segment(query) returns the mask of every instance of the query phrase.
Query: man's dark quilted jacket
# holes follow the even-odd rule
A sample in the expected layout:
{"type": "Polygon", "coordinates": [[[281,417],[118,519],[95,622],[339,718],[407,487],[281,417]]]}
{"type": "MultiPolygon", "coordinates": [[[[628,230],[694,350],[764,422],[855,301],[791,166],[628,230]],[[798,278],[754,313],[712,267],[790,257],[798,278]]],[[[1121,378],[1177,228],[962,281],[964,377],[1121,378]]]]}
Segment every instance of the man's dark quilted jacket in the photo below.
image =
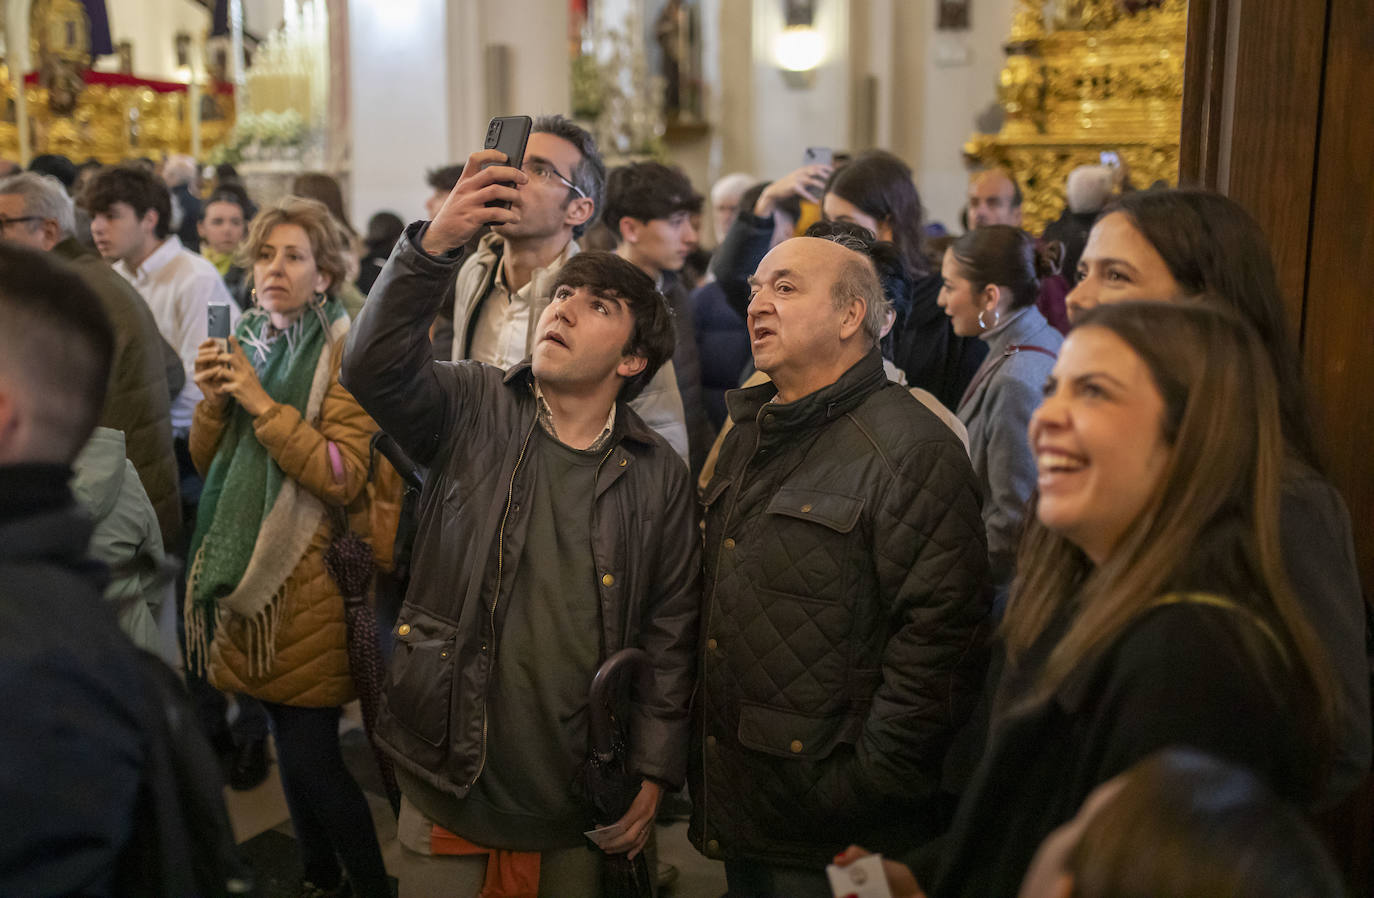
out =
{"type": "Polygon", "coordinates": [[[695,708],[691,771],[694,811],[690,836],[708,856],[789,865],[822,865],[851,841],[890,853],[940,832],[948,809],[937,788],[946,749],[970,708],[984,671],[986,545],[976,478],[958,438],[904,389],[888,381],[875,350],[826,388],[791,404],[772,404],[772,383],[727,394],[734,428],[706,491],[706,583],[701,680],[695,708]]]}

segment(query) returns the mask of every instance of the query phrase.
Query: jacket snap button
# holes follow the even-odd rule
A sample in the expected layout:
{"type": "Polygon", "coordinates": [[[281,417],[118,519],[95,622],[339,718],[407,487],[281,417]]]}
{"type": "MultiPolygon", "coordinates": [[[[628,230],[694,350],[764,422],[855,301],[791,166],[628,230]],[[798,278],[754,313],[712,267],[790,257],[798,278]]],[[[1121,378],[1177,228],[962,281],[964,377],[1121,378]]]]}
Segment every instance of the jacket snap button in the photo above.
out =
{"type": "Polygon", "coordinates": [[[789,747],[791,752],[798,755],[803,749],[803,743],[799,740],[793,740],[789,747]]]}
{"type": "Polygon", "coordinates": [[[401,636],[405,636],[409,634],[411,630],[410,625],[406,624],[401,624],[397,629],[397,634],[401,636]]]}
{"type": "Polygon", "coordinates": [[[607,573],[603,575],[602,580],[603,585],[609,587],[613,585],[615,581],[614,575],[607,573]]]}
{"type": "Polygon", "coordinates": [[[813,506],[809,503],[801,506],[800,510],[804,513],[808,513],[812,511],[813,506]]]}
{"type": "Polygon", "coordinates": [[[713,839],[707,842],[707,850],[714,853],[719,851],[720,847],[718,841],[713,839]]]}
{"type": "Polygon", "coordinates": [[[708,747],[713,748],[715,747],[717,742],[716,737],[712,736],[708,736],[706,741],[708,747]]]}
{"type": "Polygon", "coordinates": [[[713,651],[717,650],[718,644],[716,639],[712,638],[713,639],[708,639],[707,646],[708,650],[713,651]]]}
{"type": "Polygon", "coordinates": [[[724,549],[731,550],[735,547],[736,543],[732,538],[726,538],[723,543],[724,549]]]}
{"type": "Polygon", "coordinates": [[[440,653],[441,658],[447,658],[449,654],[446,650],[440,653]]]}
{"type": "Polygon", "coordinates": [[[480,652],[485,654],[488,649],[487,643],[483,642],[480,646],[480,652]]]}
{"type": "Polygon", "coordinates": [[[622,457],[619,462],[619,467],[626,467],[628,464],[628,459],[622,457]]]}

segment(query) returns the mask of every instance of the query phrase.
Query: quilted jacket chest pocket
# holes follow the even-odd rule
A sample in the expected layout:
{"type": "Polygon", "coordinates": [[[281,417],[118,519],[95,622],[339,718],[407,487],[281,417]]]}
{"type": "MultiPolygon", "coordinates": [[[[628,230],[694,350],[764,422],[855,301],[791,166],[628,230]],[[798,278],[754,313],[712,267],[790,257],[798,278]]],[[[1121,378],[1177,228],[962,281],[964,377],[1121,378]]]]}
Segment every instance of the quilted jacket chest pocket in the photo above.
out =
{"type": "Polygon", "coordinates": [[[864,505],[864,498],[846,494],[822,491],[807,487],[783,487],[776,492],[766,507],[758,536],[759,548],[757,559],[761,576],[758,585],[771,591],[818,602],[837,603],[844,600],[852,573],[851,562],[860,537],[858,525],[864,505]]]}

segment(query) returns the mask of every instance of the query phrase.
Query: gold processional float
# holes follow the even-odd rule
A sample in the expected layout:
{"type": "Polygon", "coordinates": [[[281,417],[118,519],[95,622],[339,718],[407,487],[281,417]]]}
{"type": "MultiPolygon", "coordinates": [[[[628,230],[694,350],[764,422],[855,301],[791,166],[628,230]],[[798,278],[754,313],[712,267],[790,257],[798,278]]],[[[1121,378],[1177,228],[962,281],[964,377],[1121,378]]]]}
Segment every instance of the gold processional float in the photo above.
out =
{"type": "Polygon", "coordinates": [[[1134,187],[1141,189],[1157,182],[1174,184],[1177,178],[1187,12],[1186,0],[1017,0],[1005,66],[1000,75],[998,97],[1006,117],[998,134],[974,134],[963,148],[970,165],[1005,168],[1015,174],[1023,190],[1023,226],[1037,234],[1063,211],[1066,176],[1075,166],[1098,163],[1103,152],[1117,152],[1134,187]]]}
{"type": "Polygon", "coordinates": [[[23,56],[9,38],[19,30],[6,26],[6,59],[0,66],[0,158],[19,159],[21,154],[20,118],[26,111],[28,156],[57,152],[79,162],[92,158],[107,164],[133,157],[159,158],[170,153],[203,153],[226,139],[235,121],[234,86],[212,78],[188,78],[185,82],[138,78],[127,72],[99,72],[91,69],[90,21],[80,0],[33,0],[28,21],[28,54],[30,70],[19,76],[14,69],[23,56]]]}
{"type": "MultiPolygon", "coordinates": [[[[1076,166],[1098,162],[1103,151],[1117,152],[1136,188],[1177,179],[1187,0],[1017,0],[997,95],[1006,118],[998,134],[974,134],[963,147],[970,164],[1003,167],[1015,173],[1024,192],[1023,218],[1027,228],[1037,232],[1063,210],[1065,177],[1076,166]]],[[[79,161],[90,158],[109,163],[136,156],[188,153],[205,156],[217,147],[232,162],[277,152],[296,157],[323,120],[327,65],[321,0],[303,3],[304,18],[271,37],[248,76],[257,114],[242,110],[237,130],[234,86],[212,77],[193,77],[184,82],[156,81],[90,70],[90,25],[80,0],[33,0],[29,21],[29,49],[35,70],[26,74],[24,98],[20,101],[11,63],[17,55],[7,41],[7,60],[0,68],[0,157],[20,157],[19,110],[27,106],[30,153],[61,153],[79,161]],[[302,103],[310,113],[286,124],[275,120],[289,115],[294,120],[302,103]]]]}

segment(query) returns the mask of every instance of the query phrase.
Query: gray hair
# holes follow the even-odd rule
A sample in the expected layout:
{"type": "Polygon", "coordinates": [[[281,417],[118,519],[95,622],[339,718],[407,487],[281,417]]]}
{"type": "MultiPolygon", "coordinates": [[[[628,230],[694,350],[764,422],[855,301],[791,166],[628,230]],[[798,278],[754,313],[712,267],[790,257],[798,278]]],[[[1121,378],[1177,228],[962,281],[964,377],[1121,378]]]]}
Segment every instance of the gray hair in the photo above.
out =
{"type": "Polygon", "coordinates": [[[831,287],[831,297],[836,309],[840,309],[857,297],[865,302],[865,313],[861,328],[875,346],[879,343],[889,314],[893,308],[891,301],[887,298],[873,262],[863,241],[849,234],[835,234],[816,238],[834,243],[850,251],[851,256],[844,261],[831,287]]]}
{"type": "Polygon", "coordinates": [[[741,172],[735,172],[724,176],[717,180],[710,190],[710,198],[713,205],[718,204],[728,197],[733,197],[737,199],[755,183],[756,179],[751,175],[741,172]]]}
{"type": "Polygon", "coordinates": [[[1066,185],[1066,196],[1067,204],[1071,212],[1077,214],[1094,213],[1103,209],[1110,198],[1115,186],[1115,173],[1111,167],[1100,165],[1085,165],[1073,169],[1068,175],[1066,185]]]}
{"type": "Polygon", "coordinates": [[[163,180],[170,189],[186,184],[194,184],[199,173],[197,163],[193,157],[186,155],[172,155],[165,160],[162,171],[163,180]]]}
{"type": "Polygon", "coordinates": [[[575,227],[573,231],[574,238],[580,237],[596,221],[602,210],[607,175],[605,166],[594,138],[590,133],[563,115],[542,115],[533,122],[532,133],[547,133],[567,141],[576,147],[582,157],[568,177],[585,196],[593,201],[593,212],[587,221],[575,227]]]}
{"type": "Polygon", "coordinates": [[[73,201],[60,181],[53,176],[29,172],[25,172],[0,179],[0,195],[17,195],[23,197],[25,214],[56,222],[62,238],[75,236],[75,218],[73,201]]]}

